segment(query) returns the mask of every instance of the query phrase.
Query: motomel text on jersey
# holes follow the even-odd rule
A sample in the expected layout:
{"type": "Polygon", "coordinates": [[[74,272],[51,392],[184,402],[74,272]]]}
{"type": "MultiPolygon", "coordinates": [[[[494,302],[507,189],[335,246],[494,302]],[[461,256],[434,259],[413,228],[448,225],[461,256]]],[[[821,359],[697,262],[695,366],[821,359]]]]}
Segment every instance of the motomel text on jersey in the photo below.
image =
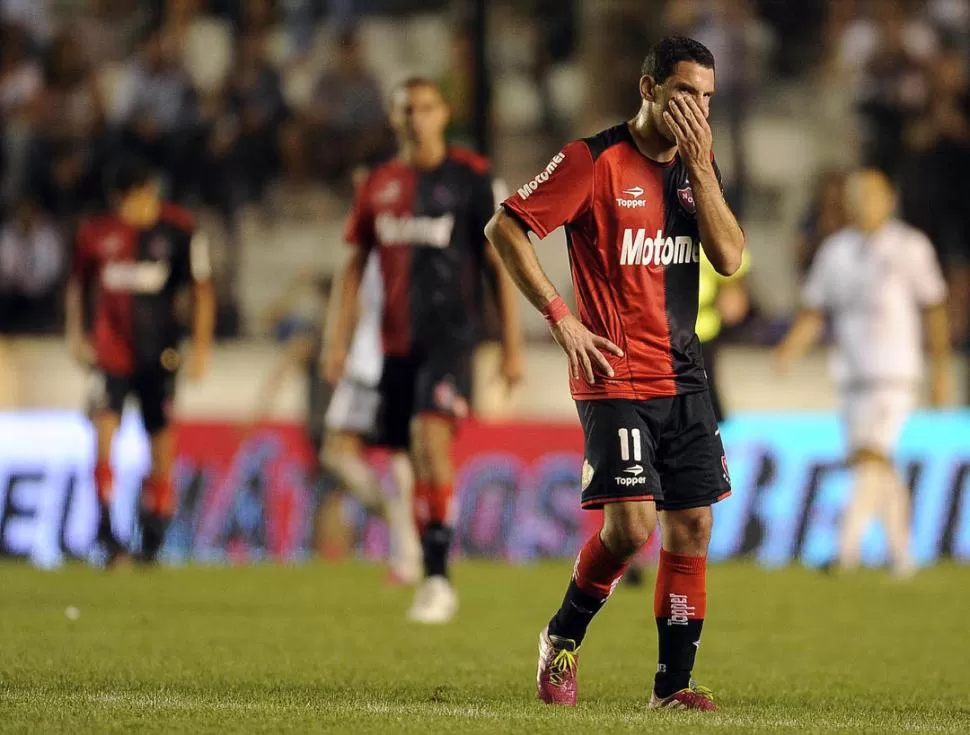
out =
{"type": "Polygon", "coordinates": [[[116,291],[149,294],[156,294],[161,292],[168,280],[171,270],[168,262],[113,262],[106,265],[102,272],[102,283],[105,289],[112,291],[116,291]]]}
{"type": "Polygon", "coordinates": [[[561,152],[554,156],[545,169],[522,187],[517,190],[519,197],[523,200],[527,199],[540,185],[548,180],[550,176],[565,159],[565,154],[561,152]]]}
{"type": "Polygon", "coordinates": [[[410,245],[446,248],[450,243],[455,220],[452,214],[437,217],[423,216],[397,216],[383,212],[376,218],[375,227],[378,238],[384,246],[410,245]]]}
{"type": "Polygon", "coordinates": [[[628,228],[623,231],[621,258],[621,265],[671,265],[693,263],[700,263],[700,244],[694,242],[690,236],[665,237],[662,231],[658,230],[654,238],[647,238],[645,228],[635,230],[628,228]]]}

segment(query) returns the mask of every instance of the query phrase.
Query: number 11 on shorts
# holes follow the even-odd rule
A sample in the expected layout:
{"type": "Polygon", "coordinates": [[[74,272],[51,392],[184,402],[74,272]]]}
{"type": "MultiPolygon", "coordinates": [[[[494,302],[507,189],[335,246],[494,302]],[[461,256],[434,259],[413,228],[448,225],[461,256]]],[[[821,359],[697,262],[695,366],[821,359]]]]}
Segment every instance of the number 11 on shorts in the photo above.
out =
{"type": "Polygon", "coordinates": [[[632,438],[632,459],[637,462],[641,461],[642,456],[641,433],[640,428],[629,430],[625,428],[620,428],[618,432],[620,444],[621,461],[630,461],[631,457],[631,436],[632,438]]]}

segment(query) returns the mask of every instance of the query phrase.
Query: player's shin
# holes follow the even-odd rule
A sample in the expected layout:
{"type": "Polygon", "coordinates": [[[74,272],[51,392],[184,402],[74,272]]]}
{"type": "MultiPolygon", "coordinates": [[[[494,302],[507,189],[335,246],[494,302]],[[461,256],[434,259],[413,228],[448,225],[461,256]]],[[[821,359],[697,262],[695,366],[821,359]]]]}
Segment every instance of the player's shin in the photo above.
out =
{"type": "Polygon", "coordinates": [[[396,453],[390,459],[390,470],[398,493],[388,502],[388,511],[387,515],[391,538],[391,548],[390,561],[391,571],[401,582],[417,582],[421,573],[421,546],[413,513],[413,500],[415,492],[415,481],[413,467],[407,455],[403,453],[396,453]]]}
{"type": "Polygon", "coordinates": [[[860,565],[861,547],[863,535],[876,509],[880,495],[881,485],[884,481],[880,460],[870,459],[856,461],[854,469],[854,481],[851,497],[843,515],[839,546],[839,565],[845,572],[854,570],[860,565]]]}
{"type": "Polygon", "coordinates": [[[659,658],[654,690],[657,697],[665,698],[689,685],[706,612],[706,557],[677,554],[661,549],[655,592],[654,608],[658,632],[659,658]]]}
{"type": "Polygon", "coordinates": [[[606,603],[628,566],[628,559],[619,557],[606,548],[599,532],[587,541],[577,557],[572,577],[560,608],[549,623],[549,634],[560,638],[574,641],[578,648],[585,636],[588,627],[593,618],[606,603]]]}

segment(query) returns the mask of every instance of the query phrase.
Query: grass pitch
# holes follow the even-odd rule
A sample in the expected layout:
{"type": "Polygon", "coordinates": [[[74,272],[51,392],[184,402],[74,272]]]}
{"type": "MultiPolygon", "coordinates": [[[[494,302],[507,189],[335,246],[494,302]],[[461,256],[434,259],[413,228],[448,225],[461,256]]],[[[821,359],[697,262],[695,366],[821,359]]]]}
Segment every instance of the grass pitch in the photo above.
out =
{"type": "Polygon", "coordinates": [[[651,589],[620,588],[592,627],[580,662],[581,705],[574,710],[548,709],[534,700],[535,637],[560,600],[570,570],[567,564],[521,567],[467,562],[455,570],[462,606],[458,621],[442,628],[417,628],[403,621],[411,591],[384,587],[380,568],[350,562],[333,566],[167,569],[106,575],[78,566],[45,573],[15,563],[0,565],[0,731],[49,733],[250,732],[508,733],[623,732],[970,732],[970,635],[970,569],[943,566],[902,585],[874,572],[833,579],[801,569],[769,572],[742,564],[711,569],[709,613],[696,674],[718,692],[722,713],[652,713],[645,708],[656,662],[651,589]],[[73,622],[65,613],[71,606],[81,613],[73,622]]]}

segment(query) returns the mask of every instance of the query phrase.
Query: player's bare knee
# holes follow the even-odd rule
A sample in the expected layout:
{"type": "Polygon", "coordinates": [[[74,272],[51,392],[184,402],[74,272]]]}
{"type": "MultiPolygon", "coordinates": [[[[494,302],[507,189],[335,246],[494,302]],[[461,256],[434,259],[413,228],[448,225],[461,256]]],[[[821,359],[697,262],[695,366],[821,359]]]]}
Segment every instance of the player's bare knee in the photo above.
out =
{"type": "Polygon", "coordinates": [[[669,511],[662,514],[661,519],[661,524],[663,531],[663,545],[665,549],[672,552],[693,555],[701,555],[705,554],[710,541],[713,525],[713,515],[710,507],[704,507],[675,511],[669,511]]]}
{"type": "Polygon", "coordinates": [[[651,503],[639,502],[637,503],[620,503],[608,505],[604,512],[604,523],[601,535],[604,544],[610,552],[619,557],[626,558],[634,555],[648,542],[656,523],[655,509],[651,503]]]}

